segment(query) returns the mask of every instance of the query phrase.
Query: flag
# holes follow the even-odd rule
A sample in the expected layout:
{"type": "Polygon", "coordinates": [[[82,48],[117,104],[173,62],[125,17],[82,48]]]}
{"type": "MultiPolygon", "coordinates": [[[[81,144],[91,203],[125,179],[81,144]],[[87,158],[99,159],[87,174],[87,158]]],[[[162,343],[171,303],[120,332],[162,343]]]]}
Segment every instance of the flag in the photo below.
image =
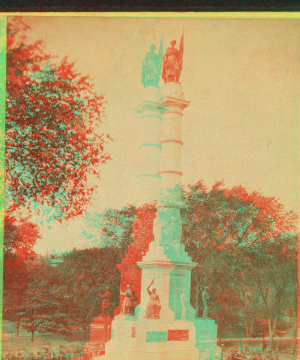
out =
{"type": "Polygon", "coordinates": [[[179,45],[179,50],[181,57],[183,56],[184,48],[184,33],[183,33],[181,38],[180,47],[179,45]]]}
{"type": "Polygon", "coordinates": [[[162,65],[163,53],[163,33],[162,35],[160,45],[158,53],[159,60],[160,65],[159,72],[161,76],[162,65]]]}

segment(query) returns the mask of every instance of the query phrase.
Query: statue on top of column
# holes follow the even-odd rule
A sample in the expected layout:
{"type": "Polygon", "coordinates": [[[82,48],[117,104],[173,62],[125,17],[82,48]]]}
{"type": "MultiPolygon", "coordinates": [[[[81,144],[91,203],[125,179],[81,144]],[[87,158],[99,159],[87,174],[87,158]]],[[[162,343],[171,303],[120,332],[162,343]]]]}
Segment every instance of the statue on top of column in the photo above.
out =
{"type": "Polygon", "coordinates": [[[179,82],[179,80],[182,68],[183,48],[183,34],[181,40],[180,44],[179,49],[175,49],[176,42],[174,39],[171,43],[171,47],[168,48],[163,58],[163,66],[162,77],[165,83],[172,82],[179,82]]]}
{"type": "Polygon", "coordinates": [[[143,61],[142,66],[142,83],[145,89],[146,88],[150,86],[157,87],[158,87],[159,82],[161,74],[162,63],[163,51],[163,39],[161,39],[161,41],[159,51],[157,55],[154,51],[156,47],[154,44],[150,48],[151,51],[147,53],[143,61]]]}

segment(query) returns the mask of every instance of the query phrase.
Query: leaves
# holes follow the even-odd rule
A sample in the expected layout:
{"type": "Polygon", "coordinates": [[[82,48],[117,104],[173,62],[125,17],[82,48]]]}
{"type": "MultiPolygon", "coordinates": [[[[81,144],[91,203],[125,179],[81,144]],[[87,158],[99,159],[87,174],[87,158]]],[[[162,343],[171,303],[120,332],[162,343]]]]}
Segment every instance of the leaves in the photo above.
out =
{"type": "Polygon", "coordinates": [[[210,284],[214,295],[216,308],[215,315],[219,322],[223,321],[223,312],[227,311],[227,321],[234,321],[234,313],[238,311],[245,320],[248,336],[248,331],[259,318],[268,318],[271,322],[297,300],[294,295],[297,284],[297,237],[291,233],[295,230],[296,213],[285,211],[283,206],[274,198],[266,197],[257,192],[249,193],[241,186],[230,189],[221,188],[222,184],[218,183],[209,190],[200,182],[185,188],[183,194],[183,207],[181,212],[183,231],[183,241],[189,253],[198,264],[194,271],[193,279],[198,285],[193,296],[198,297],[204,284],[210,284]]]}
{"type": "Polygon", "coordinates": [[[58,65],[51,63],[51,57],[43,53],[41,43],[27,44],[26,39],[23,35],[28,27],[19,18],[14,18],[8,25],[7,60],[7,96],[6,119],[6,187],[11,209],[25,205],[30,206],[34,202],[59,209],[56,216],[65,218],[81,214],[91,197],[96,186],[88,184],[87,175],[91,173],[100,177],[99,164],[104,163],[110,158],[106,151],[105,145],[110,139],[102,130],[102,119],[104,115],[104,99],[95,92],[90,78],[76,72],[74,63],[69,63],[65,57],[58,65]]]}
{"type": "Polygon", "coordinates": [[[83,235],[90,242],[92,246],[111,247],[115,249],[119,249],[123,255],[133,240],[132,228],[136,213],[136,209],[132,206],[127,206],[120,209],[107,208],[103,213],[87,213],[85,216],[85,229],[83,235]]]}
{"type": "Polygon", "coordinates": [[[28,264],[35,256],[33,249],[36,241],[40,236],[37,226],[26,219],[18,222],[15,218],[6,214],[4,221],[4,247],[3,252],[4,256],[3,287],[4,311],[4,316],[9,318],[14,316],[17,310],[22,304],[23,296],[27,289],[29,281],[29,275],[28,264]]]}

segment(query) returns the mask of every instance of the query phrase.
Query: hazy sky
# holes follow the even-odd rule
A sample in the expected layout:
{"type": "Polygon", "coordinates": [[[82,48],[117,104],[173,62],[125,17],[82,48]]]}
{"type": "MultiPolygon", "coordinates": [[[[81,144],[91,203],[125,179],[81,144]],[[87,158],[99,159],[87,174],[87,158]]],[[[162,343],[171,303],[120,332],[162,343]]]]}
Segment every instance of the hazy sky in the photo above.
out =
{"type": "MultiPolygon", "coordinates": [[[[183,139],[182,166],[184,174],[181,181],[185,184],[194,183],[202,178],[207,187],[222,179],[226,188],[241,184],[251,191],[257,190],[268,196],[275,196],[285,205],[286,209],[299,210],[299,116],[300,20],[147,18],[55,17],[36,17],[26,19],[31,24],[30,39],[43,39],[45,50],[61,57],[68,56],[70,61],[75,61],[78,70],[92,75],[98,92],[105,95],[107,111],[105,126],[114,139],[109,148],[113,158],[107,165],[103,166],[99,192],[95,194],[93,203],[99,211],[107,206],[116,207],[137,201],[135,176],[137,172],[136,155],[138,140],[135,135],[137,118],[134,110],[141,101],[143,89],[141,82],[141,63],[151,44],[159,45],[162,34],[164,34],[164,49],[169,46],[171,40],[176,39],[178,44],[184,29],[185,45],[181,81],[185,97],[191,104],[185,111],[183,122],[183,139]]],[[[84,246],[79,238],[81,219],[60,226],[54,223],[45,229],[43,238],[37,245],[37,251],[57,249],[61,250],[84,246]]]]}

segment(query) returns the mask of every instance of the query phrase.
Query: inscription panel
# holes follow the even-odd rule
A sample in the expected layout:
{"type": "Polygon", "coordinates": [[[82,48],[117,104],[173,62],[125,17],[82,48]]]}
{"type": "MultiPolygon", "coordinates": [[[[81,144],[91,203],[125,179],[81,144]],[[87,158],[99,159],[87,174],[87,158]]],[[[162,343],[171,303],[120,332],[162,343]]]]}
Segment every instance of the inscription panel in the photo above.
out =
{"type": "Polygon", "coordinates": [[[167,342],[168,338],[168,333],[166,332],[147,332],[146,337],[146,341],[147,343],[160,342],[167,342]]]}
{"type": "Polygon", "coordinates": [[[168,336],[167,340],[170,341],[188,341],[189,339],[189,330],[168,330],[168,336]]]}

